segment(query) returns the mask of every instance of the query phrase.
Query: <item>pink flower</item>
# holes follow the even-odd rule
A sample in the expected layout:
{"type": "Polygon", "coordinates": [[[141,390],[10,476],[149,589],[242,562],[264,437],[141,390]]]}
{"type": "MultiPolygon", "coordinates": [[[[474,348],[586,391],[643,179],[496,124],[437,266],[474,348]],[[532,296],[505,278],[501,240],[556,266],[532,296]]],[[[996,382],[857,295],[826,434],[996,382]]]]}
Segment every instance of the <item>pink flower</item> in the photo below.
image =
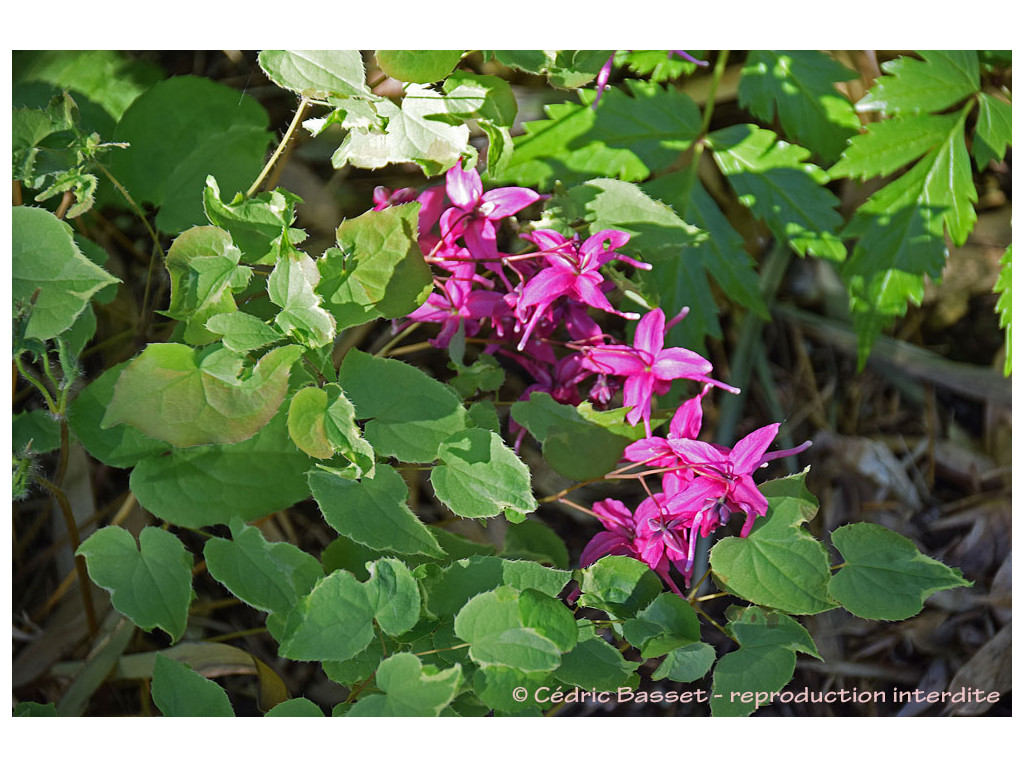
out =
{"type": "Polygon", "coordinates": [[[529,189],[518,187],[499,188],[484,193],[480,177],[475,168],[465,172],[457,163],[446,173],[446,189],[448,197],[454,206],[441,214],[440,225],[443,238],[453,240],[461,235],[474,257],[487,261],[498,261],[499,257],[496,245],[496,231],[493,222],[509,217],[541,198],[539,194],[529,189]]]}
{"type": "Polygon", "coordinates": [[[406,317],[410,320],[424,322],[441,322],[441,328],[436,338],[429,342],[436,347],[446,348],[462,323],[465,323],[466,335],[476,335],[481,325],[481,321],[492,316],[498,306],[502,304],[503,295],[493,291],[474,289],[472,263],[469,268],[443,281],[439,281],[441,292],[431,294],[423,305],[406,317]]]}
{"type": "Polygon", "coordinates": [[[519,346],[521,350],[537,324],[552,304],[562,297],[630,319],[639,318],[637,314],[618,311],[610,304],[601,287],[605,279],[598,269],[612,260],[620,260],[642,269],[650,269],[651,265],[617,253],[616,249],[629,242],[628,233],[610,229],[599,231],[582,243],[577,235],[570,241],[554,230],[541,229],[523,237],[539,247],[548,265],[529,280],[524,287],[516,308],[517,317],[526,324],[519,346]]]}
{"type": "Polygon", "coordinates": [[[623,387],[624,405],[631,408],[626,420],[633,425],[643,420],[647,436],[651,436],[650,418],[653,395],[666,393],[674,379],[689,379],[714,385],[735,393],[740,391],[706,376],[712,369],[711,363],[696,353],[682,348],[664,348],[665,318],[663,311],[659,308],[646,314],[637,325],[634,337],[634,346],[618,345],[603,345],[584,348],[585,359],[584,365],[595,372],[626,377],[623,387]]]}

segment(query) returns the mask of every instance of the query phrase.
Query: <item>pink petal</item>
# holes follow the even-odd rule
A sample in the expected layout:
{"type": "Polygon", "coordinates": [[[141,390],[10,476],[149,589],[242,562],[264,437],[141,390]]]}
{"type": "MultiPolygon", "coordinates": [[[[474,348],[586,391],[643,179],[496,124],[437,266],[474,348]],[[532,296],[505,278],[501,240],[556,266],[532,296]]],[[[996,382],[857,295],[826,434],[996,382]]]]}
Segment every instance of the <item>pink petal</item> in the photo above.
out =
{"type": "Polygon", "coordinates": [[[584,349],[585,359],[583,363],[584,367],[599,373],[623,376],[632,376],[641,375],[647,372],[648,363],[643,357],[643,353],[638,352],[632,348],[622,345],[602,345],[584,349]]]}
{"type": "Polygon", "coordinates": [[[642,462],[656,466],[662,466],[662,461],[668,459],[674,464],[674,456],[665,439],[658,437],[640,439],[627,446],[624,452],[624,458],[631,462],[642,462]]]}
{"type": "Polygon", "coordinates": [[[634,553],[629,539],[625,538],[619,534],[606,531],[601,531],[593,537],[581,553],[580,562],[580,568],[584,568],[592,564],[602,557],[609,555],[619,555],[632,556],[634,553]]]}
{"type": "Polygon", "coordinates": [[[734,446],[729,455],[735,474],[750,474],[764,462],[763,455],[777,434],[780,424],[776,423],[767,425],[744,437],[734,446]]]}
{"type": "Polygon", "coordinates": [[[624,383],[623,390],[623,405],[634,408],[627,415],[627,421],[634,426],[642,419],[646,427],[648,436],[650,436],[650,414],[652,405],[651,400],[653,393],[653,377],[646,372],[637,375],[628,377],[624,383]]]}
{"type": "Polygon", "coordinates": [[[716,471],[723,474],[727,474],[727,455],[723,450],[716,446],[699,440],[686,438],[669,438],[667,441],[673,453],[689,465],[698,468],[709,471],[716,471]]]}
{"type": "Polygon", "coordinates": [[[759,516],[766,515],[768,508],[767,500],[757,487],[749,474],[739,475],[733,483],[729,495],[730,501],[743,508],[749,513],[759,516]]]}
{"type": "Polygon", "coordinates": [[[521,237],[533,243],[542,251],[557,250],[562,248],[571,242],[555,230],[545,229],[538,229],[531,233],[521,235],[521,237]]]}
{"type": "Polygon", "coordinates": [[[497,261],[499,257],[496,245],[496,234],[493,223],[487,219],[474,218],[468,223],[463,234],[467,245],[474,258],[490,261],[497,261]]]}
{"type": "Polygon", "coordinates": [[[614,313],[615,311],[602,290],[598,287],[603,281],[603,277],[598,273],[583,273],[574,282],[574,291],[577,298],[584,303],[590,306],[614,313]]]}
{"type": "Polygon", "coordinates": [[[652,368],[654,375],[659,379],[667,381],[678,379],[693,379],[708,373],[713,369],[711,363],[696,353],[682,348],[671,348],[658,352],[652,368]]]}
{"type": "Polygon", "coordinates": [[[549,305],[569,290],[576,280],[576,275],[567,269],[553,266],[544,269],[531,279],[524,288],[518,306],[524,308],[540,304],[549,305]]]}
{"type": "Polygon", "coordinates": [[[443,187],[435,186],[424,190],[416,199],[421,205],[418,220],[418,227],[421,235],[428,233],[434,225],[438,223],[444,204],[445,193],[443,187]]]}
{"type": "Polygon", "coordinates": [[[687,438],[696,439],[699,435],[702,424],[702,399],[707,390],[706,387],[702,394],[688,400],[681,405],[671,420],[668,433],[671,438],[687,438]]]}
{"type": "Polygon", "coordinates": [[[659,307],[643,316],[637,325],[634,336],[634,347],[655,355],[662,351],[664,344],[664,328],[665,318],[664,313],[659,307]]]}
{"type": "Polygon", "coordinates": [[[480,199],[482,192],[482,183],[478,172],[474,168],[464,172],[460,162],[449,169],[446,175],[446,190],[449,198],[455,206],[468,210],[474,208],[480,199]]]}
{"type": "Polygon", "coordinates": [[[508,187],[491,190],[483,194],[481,198],[480,210],[489,219],[494,220],[508,217],[513,215],[540,199],[541,195],[529,189],[517,187],[508,187]]]}

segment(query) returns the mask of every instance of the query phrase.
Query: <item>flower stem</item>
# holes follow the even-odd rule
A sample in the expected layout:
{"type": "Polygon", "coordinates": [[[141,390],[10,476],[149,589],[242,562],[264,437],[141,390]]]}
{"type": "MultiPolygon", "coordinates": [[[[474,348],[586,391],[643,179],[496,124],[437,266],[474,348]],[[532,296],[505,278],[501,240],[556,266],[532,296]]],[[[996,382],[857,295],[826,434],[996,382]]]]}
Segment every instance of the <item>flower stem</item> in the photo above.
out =
{"type": "Polygon", "coordinates": [[[294,116],[281,141],[257,178],[250,187],[245,194],[246,199],[252,196],[257,192],[284,151],[301,121],[310,102],[308,97],[303,96],[297,108],[294,116]]]}

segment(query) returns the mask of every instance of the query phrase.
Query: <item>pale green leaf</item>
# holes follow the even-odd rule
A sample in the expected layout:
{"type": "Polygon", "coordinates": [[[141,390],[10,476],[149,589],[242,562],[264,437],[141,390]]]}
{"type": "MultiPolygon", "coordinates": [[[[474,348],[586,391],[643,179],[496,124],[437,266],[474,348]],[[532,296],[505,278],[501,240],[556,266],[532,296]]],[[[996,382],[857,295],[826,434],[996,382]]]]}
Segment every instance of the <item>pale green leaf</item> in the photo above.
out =
{"type": "Polygon", "coordinates": [[[287,617],[287,622],[280,641],[280,655],[284,658],[301,661],[346,660],[352,658],[366,647],[374,637],[373,622],[374,611],[363,585],[351,574],[340,569],[321,579],[310,593],[300,599],[287,617]]]}
{"type": "Polygon", "coordinates": [[[1007,148],[1012,140],[1012,107],[1010,103],[988,93],[979,93],[978,98],[978,113],[972,146],[972,152],[979,169],[984,170],[991,161],[999,162],[1003,160],[1007,148]]]}
{"type": "Polygon", "coordinates": [[[663,592],[633,618],[622,624],[622,635],[628,642],[639,650],[644,658],[652,658],[664,655],[673,650],[700,640],[700,625],[696,613],[689,603],[673,593],[663,592]]]}
{"type": "Polygon", "coordinates": [[[388,558],[375,561],[368,566],[370,577],[364,585],[370,605],[374,612],[374,617],[383,632],[392,636],[400,635],[412,629],[419,622],[421,600],[418,586],[409,569],[398,560],[388,558]]]}
{"type": "Polygon", "coordinates": [[[11,256],[12,298],[15,318],[21,313],[30,313],[24,336],[46,341],[69,329],[88,304],[90,299],[105,286],[120,282],[84,256],[73,240],[71,228],[47,210],[25,206],[15,206],[11,212],[12,250],[11,256]]]}
{"type": "Polygon", "coordinates": [[[431,665],[424,667],[418,657],[410,653],[398,653],[384,660],[377,669],[376,684],[385,694],[361,697],[345,716],[411,717],[438,716],[458,693],[462,680],[462,671],[460,665],[440,670],[431,665]]]}
{"type": "Polygon", "coordinates": [[[362,96],[369,97],[370,93],[365,83],[365,70],[361,53],[357,50],[262,50],[259,55],[259,64],[273,81],[282,87],[312,98],[322,98],[342,96],[355,97],[362,96]]]}
{"type": "Polygon", "coordinates": [[[438,499],[460,517],[490,517],[508,510],[526,514],[536,509],[536,502],[532,495],[529,470],[496,433],[479,428],[471,428],[451,434],[440,444],[438,456],[440,463],[431,471],[430,480],[438,499]]]}
{"type": "Polygon", "coordinates": [[[702,642],[695,642],[674,649],[667,654],[665,658],[651,676],[652,680],[660,680],[666,678],[678,682],[689,683],[704,677],[711,668],[715,661],[716,655],[714,647],[702,642]]]}
{"type": "Polygon", "coordinates": [[[442,569],[435,569],[421,578],[426,597],[428,611],[438,617],[455,615],[474,595],[506,585],[519,590],[533,589],[553,597],[557,596],[569,581],[570,572],[545,567],[530,561],[508,560],[496,557],[474,555],[468,558],[457,561],[442,569]]]}
{"type": "Polygon", "coordinates": [[[378,65],[389,76],[403,82],[432,83],[443,79],[451,72],[461,59],[463,51],[459,50],[376,50],[375,55],[378,65]]]}
{"type": "Polygon", "coordinates": [[[302,202],[301,198],[286,189],[276,189],[245,198],[240,192],[230,203],[221,202],[219,185],[213,176],[208,176],[203,194],[204,211],[211,223],[228,231],[231,235],[233,243],[242,251],[242,260],[247,263],[275,263],[274,242],[286,232],[289,243],[296,244],[305,239],[305,231],[291,227],[295,220],[295,206],[302,202]]]}
{"type": "Polygon", "coordinates": [[[611,555],[602,558],[582,571],[580,604],[602,610],[617,618],[633,618],[663,592],[662,580],[645,563],[625,556],[611,555]]]}
{"type": "Polygon", "coordinates": [[[254,351],[273,343],[284,340],[283,335],[258,318],[245,312],[232,311],[214,315],[206,321],[205,328],[218,336],[225,347],[239,353],[254,351]]]}
{"type": "Polygon", "coordinates": [[[506,666],[525,672],[552,671],[560,665],[561,651],[554,642],[540,633],[537,628],[527,625],[521,612],[520,593],[512,587],[502,586],[494,590],[477,595],[465,605],[455,618],[455,632],[463,640],[470,643],[470,657],[481,666],[497,665],[506,666]]]}

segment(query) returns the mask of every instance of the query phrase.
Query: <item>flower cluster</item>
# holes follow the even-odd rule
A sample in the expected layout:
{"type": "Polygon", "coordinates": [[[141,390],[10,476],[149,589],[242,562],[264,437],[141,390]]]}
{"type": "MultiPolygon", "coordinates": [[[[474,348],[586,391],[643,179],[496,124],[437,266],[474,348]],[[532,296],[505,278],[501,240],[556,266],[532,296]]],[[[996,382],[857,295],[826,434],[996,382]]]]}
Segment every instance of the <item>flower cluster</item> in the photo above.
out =
{"type": "Polygon", "coordinates": [[[624,457],[633,467],[648,466],[635,474],[649,495],[633,512],[613,498],[595,504],[591,512],[606,527],[583,550],[581,567],[607,554],[627,555],[647,563],[678,593],[669,573],[673,566],[690,585],[697,539],[727,522],[734,511],[747,516],[740,535],[747,536],[757,516],[765,515],[768,504],[750,477],[766,461],[801,450],[766,453],[780,425],[765,426],[739,441],[732,449],[701,442],[702,400],[712,387],[739,391],[710,377],[712,363],[689,349],[665,346],[665,333],[685,316],[685,311],[668,321],[660,308],[641,316],[616,309],[606,296],[613,288],[600,269],[614,260],[644,271],[652,266],[618,252],[631,240],[628,233],[608,228],[583,239],[578,235],[568,238],[553,229],[536,229],[520,237],[537,249],[513,254],[498,250],[498,225],[543,197],[530,189],[510,187],[484,191],[478,172],[455,166],[447,172],[445,185],[423,191],[376,189],[374,209],[419,200],[419,243],[426,260],[435,269],[434,292],[406,320],[440,325],[430,344],[444,349],[459,332],[483,345],[485,353],[514,362],[534,379],[522,397],[537,391],[547,392],[557,402],[576,406],[586,400],[604,409],[620,394],[629,425],[643,423],[646,436],[627,447],[624,457]],[[666,394],[674,380],[687,379],[704,384],[701,394],[683,403],[669,423],[667,438],[652,435],[652,397],[666,394]],[[617,341],[602,328],[591,312],[638,320],[632,346],[617,341]],[[660,474],[660,490],[652,493],[645,478],[660,474]]]}

